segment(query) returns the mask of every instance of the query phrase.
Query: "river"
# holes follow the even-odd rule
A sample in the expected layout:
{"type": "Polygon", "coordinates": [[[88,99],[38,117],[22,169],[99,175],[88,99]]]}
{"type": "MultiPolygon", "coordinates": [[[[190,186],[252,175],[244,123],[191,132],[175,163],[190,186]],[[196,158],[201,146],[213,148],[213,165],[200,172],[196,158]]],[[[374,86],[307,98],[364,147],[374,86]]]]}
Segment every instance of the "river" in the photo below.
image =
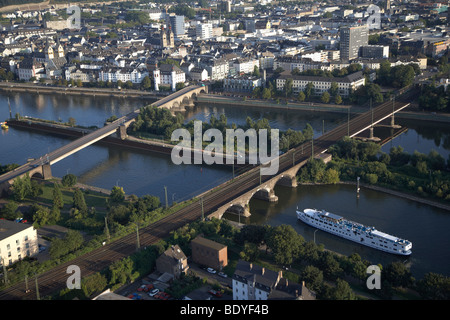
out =
{"type": "MultiPolygon", "coordinates": [[[[251,218],[240,222],[278,224],[291,224],[307,240],[314,240],[314,230],[295,219],[295,208],[313,207],[334,212],[354,221],[375,226],[380,230],[413,241],[413,256],[406,258],[382,253],[332,236],[320,231],[315,234],[316,242],[324,243],[326,248],[346,255],[356,252],[369,261],[384,264],[396,260],[405,261],[419,277],[429,271],[450,275],[450,250],[446,249],[450,244],[450,237],[446,231],[450,225],[450,213],[383,193],[362,189],[360,198],[356,199],[355,187],[339,185],[329,186],[299,187],[295,189],[276,187],[275,191],[280,200],[274,205],[258,200],[250,200],[251,218]]],[[[166,186],[168,202],[185,200],[227,180],[232,176],[232,168],[223,166],[174,165],[168,156],[160,155],[123,148],[109,147],[95,144],[78,152],[52,166],[52,175],[60,177],[68,173],[76,174],[79,182],[111,190],[114,185],[122,186],[127,193],[140,196],[150,194],[158,196],[164,204],[166,186]]],[[[13,116],[17,112],[22,115],[66,122],[72,116],[77,124],[88,126],[102,126],[104,121],[112,115],[121,116],[150,102],[137,99],[54,95],[19,93],[9,94],[13,116]]],[[[267,117],[272,128],[302,130],[308,122],[313,127],[315,136],[320,136],[323,130],[327,131],[347,121],[347,114],[338,113],[330,114],[289,110],[284,111],[242,106],[238,107],[200,105],[184,113],[187,122],[192,119],[208,121],[212,115],[218,117],[224,112],[229,123],[244,124],[247,117],[255,121],[267,117]]],[[[408,131],[383,146],[382,150],[388,152],[391,147],[400,145],[409,153],[416,151],[427,153],[434,148],[447,160],[450,154],[450,126],[446,124],[430,123],[397,118],[395,123],[408,127],[408,131]]],[[[68,139],[12,128],[0,134],[0,164],[17,163],[22,164],[30,157],[38,157],[67,143],[68,139]]],[[[6,95],[0,95],[0,119],[9,118],[9,111],[6,95]]],[[[388,128],[375,128],[375,136],[386,137],[393,133],[388,128]]]]}

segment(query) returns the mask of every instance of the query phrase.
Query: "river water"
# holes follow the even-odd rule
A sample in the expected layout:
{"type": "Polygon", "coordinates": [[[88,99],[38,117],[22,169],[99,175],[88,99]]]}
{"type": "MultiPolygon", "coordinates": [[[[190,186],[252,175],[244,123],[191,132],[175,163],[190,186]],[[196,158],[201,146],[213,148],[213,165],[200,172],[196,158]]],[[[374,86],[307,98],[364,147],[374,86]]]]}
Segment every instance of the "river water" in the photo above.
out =
{"type": "MultiPolygon", "coordinates": [[[[375,226],[379,230],[413,241],[413,256],[406,258],[382,253],[327,234],[321,231],[315,232],[315,241],[324,244],[326,248],[346,255],[356,252],[371,262],[385,264],[395,260],[404,261],[410,266],[415,275],[420,276],[429,271],[450,275],[450,237],[446,231],[450,226],[450,213],[383,193],[362,189],[360,199],[356,198],[355,187],[341,185],[337,186],[301,186],[295,189],[276,187],[276,195],[280,198],[277,204],[271,204],[258,200],[250,200],[251,218],[240,220],[247,223],[290,224],[307,240],[314,240],[314,229],[296,221],[295,210],[310,207],[327,210],[361,223],[375,226]]],[[[224,166],[174,165],[168,156],[115,147],[109,147],[96,144],[84,149],[53,165],[52,175],[59,177],[71,172],[77,176],[79,182],[111,190],[114,185],[122,186],[127,193],[141,196],[147,194],[158,195],[164,204],[166,186],[168,202],[186,200],[231,178],[233,169],[224,166]]],[[[112,115],[121,116],[149,103],[149,100],[79,96],[48,95],[42,94],[20,93],[9,95],[13,117],[16,112],[22,115],[65,122],[72,116],[77,124],[87,126],[102,126],[105,120],[112,115]]],[[[217,118],[224,112],[229,123],[244,124],[247,116],[255,120],[267,118],[272,128],[302,130],[309,122],[317,135],[347,121],[347,114],[340,113],[328,114],[293,110],[273,111],[264,108],[209,105],[200,105],[184,113],[187,122],[192,119],[208,121],[213,114],[217,118]]],[[[391,147],[400,145],[408,152],[418,151],[426,154],[433,149],[440,152],[447,160],[450,154],[450,126],[446,124],[424,123],[414,120],[403,120],[397,117],[395,122],[410,129],[381,148],[387,153],[391,147]]],[[[67,143],[68,139],[11,128],[7,131],[2,131],[0,137],[0,164],[16,163],[23,164],[28,157],[36,158],[67,143]]],[[[0,117],[2,121],[10,116],[6,95],[0,95],[0,117]]],[[[388,128],[375,128],[375,136],[389,137],[392,133],[388,128]]]]}

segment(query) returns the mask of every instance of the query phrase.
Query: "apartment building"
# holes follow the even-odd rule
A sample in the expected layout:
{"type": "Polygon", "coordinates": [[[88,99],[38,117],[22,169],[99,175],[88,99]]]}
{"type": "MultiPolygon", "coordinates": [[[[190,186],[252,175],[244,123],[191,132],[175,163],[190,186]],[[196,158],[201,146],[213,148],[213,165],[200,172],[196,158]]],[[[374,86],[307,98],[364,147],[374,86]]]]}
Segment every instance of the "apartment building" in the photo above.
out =
{"type": "Polygon", "coordinates": [[[3,265],[8,266],[26,257],[30,257],[36,255],[38,252],[38,242],[37,231],[31,224],[21,223],[0,219],[0,264],[3,265]]]}
{"type": "Polygon", "coordinates": [[[293,79],[293,95],[297,94],[301,91],[305,90],[308,83],[312,83],[314,87],[314,94],[318,96],[323,94],[325,91],[329,91],[333,82],[338,85],[338,94],[342,97],[348,97],[352,92],[365,85],[365,78],[361,71],[342,77],[331,77],[333,78],[316,76],[292,75],[288,73],[284,73],[276,80],[277,90],[283,90],[285,84],[287,79],[293,79]]]}
{"type": "Polygon", "coordinates": [[[342,27],[340,30],[340,56],[342,60],[349,61],[358,58],[361,46],[368,46],[368,40],[369,30],[366,24],[361,26],[347,27],[342,27]]]}

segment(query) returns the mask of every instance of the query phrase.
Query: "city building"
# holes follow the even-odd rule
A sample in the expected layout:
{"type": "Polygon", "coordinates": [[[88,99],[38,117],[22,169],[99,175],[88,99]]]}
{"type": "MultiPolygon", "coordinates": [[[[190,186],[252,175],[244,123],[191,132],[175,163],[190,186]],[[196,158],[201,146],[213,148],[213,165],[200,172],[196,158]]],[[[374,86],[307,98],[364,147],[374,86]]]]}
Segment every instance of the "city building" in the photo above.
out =
{"type": "Polygon", "coordinates": [[[26,257],[31,257],[37,254],[39,250],[37,232],[35,228],[30,224],[22,223],[1,219],[0,222],[0,264],[3,265],[8,266],[26,257]]]}
{"type": "Polygon", "coordinates": [[[171,27],[175,36],[176,38],[185,34],[185,18],[184,16],[174,15],[170,15],[169,18],[171,27]]]}
{"type": "Polygon", "coordinates": [[[276,79],[276,85],[278,90],[283,90],[285,84],[287,79],[293,79],[293,84],[292,88],[294,96],[301,91],[304,91],[309,83],[312,83],[314,87],[314,94],[318,96],[322,95],[326,91],[330,91],[332,83],[336,83],[338,86],[338,94],[342,97],[348,97],[352,92],[365,85],[365,78],[362,72],[359,71],[344,77],[331,77],[333,78],[316,76],[296,75],[292,75],[289,73],[283,73],[276,79]]]}
{"type": "Polygon", "coordinates": [[[374,59],[389,58],[389,46],[377,45],[368,45],[366,46],[362,46],[361,49],[361,58],[370,58],[374,59]]]}
{"type": "Polygon", "coordinates": [[[262,87],[263,82],[261,77],[253,76],[236,76],[234,77],[227,78],[223,80],[223,90],[227,92],[245,92],[249,93],[253,91],[257,87],[262,87]]]}
{"type": "Polygon", "coordinates": [[[192,257],[192,261],[201,265],[213,268],[217,270],[222,270],[228,263],[227,246],[221,244],[211,240],[198,236],[193,240],[191,241],[192,257]]]}
{"type": "Polygon", "coordinates": [[[316,294],[305,287],[305,283],[303,282],[299,284],[291,283],[285,278],[283,278],[282,271],[277,272],[243,260],[239,260],[236,266],[235,272],[232,277],[232,282],[233,300],[315,300],[316,294]]]}
{"type": "Polygon", "coordinates": [[[160,85],[165,86],[163,85],[168,85],[172,91],[176,91],[176,87],[177,83],[184,83],[186,80],[186,76],[185,72],[175,65],[169,64],[162,64],[153,70],[154,89],[159,92],[160,88],[160,85]]]}
{"type": "Polygon", "coordinates": [[[341,60],[348,61],[358,58],[361,46],[368,46],[368,38],[369,30],[366,24],[361,26],[345,27],[341,27],[340,32],[340,56],[341,60]]]}
{"type": "Polygon", "coordinates": [[[213,35],[213,27],[212,23],[198,23],[196,26],[196,38],[202,40],[210,39],[213,35]]]}

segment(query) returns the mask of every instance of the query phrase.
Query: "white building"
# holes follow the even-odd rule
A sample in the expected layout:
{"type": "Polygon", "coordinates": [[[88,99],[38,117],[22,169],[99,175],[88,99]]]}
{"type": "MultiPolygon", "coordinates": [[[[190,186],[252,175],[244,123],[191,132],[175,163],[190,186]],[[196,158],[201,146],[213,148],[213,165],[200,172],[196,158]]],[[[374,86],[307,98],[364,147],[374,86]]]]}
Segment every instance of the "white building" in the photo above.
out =
{"type": "Polygon", "coordinates": [[[198,23],[196,26],[196,38],[201,40],[210,39],[213,35],[213,27],[212,23],[198,23]]]}
{"type": "Polygon", "coordinates": [[[278,90],[283,90],[285,84],[287,79],[293,79],[293,94],[297,94],[301,91],[304,91],[309,83],[312,83],[314,87],[314,94],[318,96],[322,95],[326,91],[330,91],[332,83],[336,83],[338,86],[338,94],[342,97],[348,97],[352,92],[365,85],[365,78],[362,72],[360,71],[343,77],[334,77],[332,78],[315,76],[293,75],[286,73],[283,74],[277,79],[276,84],[278,90]]]}
{"type": "Polygon", "coordinates": [[[223,80],[223,87],[224,91],[233,92],[251,92],[257,87],[261,87],[262,85],[262,79],[258,77],[254,76],[241,76],[243,77],[239,77],[227,78],[223,80]]]}
{"type": "Polygon", "coordinates": [[[23,223],[19,223],[2,219],[0,222],[0,264],[3,265],[8,266],[26,257],[30,257],[36,255],[38,252],[38,242],[37,231],[31,224],[23,223]]]}
{"type": "Polygon", "coordinates": [[[155,89],[157,91],[159,91],[159,85],[169,85],[172,91],[176,91],[176,83],[186,83],[186,76],[185,72],[175,65],[169,64],[162,64],[153,71],[153,77],[155,89]]]}
{"type": "Polygon", "coordinates": [[[123,68],[117,67],[106,67],[99,71],[99,76],[97,80],[107,82],[114,82],[114,83],[119,81],[124,82],[131,81],[133,84],[137,83],[141,83],[144,78],[150,75],[146,69],[133,68],[127,67],[123,68]]]}
{"type": "Polygon", "coordinates": [[[282,273],[269,270],[257,265],[240,260],[237,265],[232,280],[233,300],[267,300],[271,292],[276,286],[282,277],[282,273]]]}
{"type": "Polygon", "coordinates": [[[238,59],[238,60],[234,62],[234,67],[236,71],[237,74],[242,74],[253,73],[255,65],[258,69],[260,68],[259,59],[238,59]]]}

